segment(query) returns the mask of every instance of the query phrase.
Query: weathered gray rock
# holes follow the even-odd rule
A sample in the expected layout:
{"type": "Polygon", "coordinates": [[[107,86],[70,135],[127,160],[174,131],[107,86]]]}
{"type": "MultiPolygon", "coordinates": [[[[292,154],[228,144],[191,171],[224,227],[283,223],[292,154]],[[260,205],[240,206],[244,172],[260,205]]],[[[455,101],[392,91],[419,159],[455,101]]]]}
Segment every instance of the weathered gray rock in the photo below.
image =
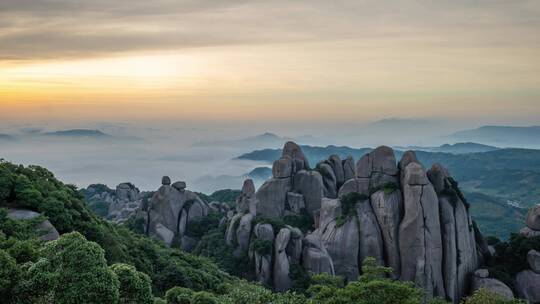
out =
{"type": "MultiPolygon", "coordinates": [[[[41,240],[46,241],[50,241],[55,240],[59,238],[59,234],[55,227],[51,223],[49,220],[45,220],[35,226],[35,230],[41,240]]],[[[14,220],[30,220],[41,216],[41,214],[30,210],[24,209],[8,209],[7,217],[14,220]]]]}
{"type": "Polygon", "coordinates": [[[526,224],[529,228],[533,230],[540,231],[540,205],[537,205],[537,206],[530,208],[527,214],[526,219],[526,224]]]}
{"type": "Polygon", "coordinates": [[[527,260],[530,267],[533,271],[540,274],[540,252],[539,252],[535,250],[530,250],[527,255],[527,260]]]}
{"type": "Polygon", "coordinates": [[[515,287],[517,294],[520,298],[526,299],[528,302],[533,304],[540,303],[540,274],[537,273],[531,270],[524,270],[526,271],[519,272],[516,276],[515,283],[515,287]]]}
{"type": "Polygon", "coordinates": [[[315,171],[299,171],[294,177],[294,192],[300,193],[304,196],[305,204],[307,212],[312,216],[316,210],[320,209],[323,196],[324,188],[321,174],[315,171]]]}
{"type": "Polygon", "coordinates": [[[233,254],[237,257],[241,257],[245,253],[246,253],[249,247],[251,232],[252,227],[251,223],[254,217],[252,214],[249,213],[242,216],[239,222],[238,227],[236,231],[236,238],[238,246],[237,246],[233,254]]]}
{"type": "Polygon", "coordinates": [[[291,178],[272,178],[264,183],[259,189],[256,194],[256,209],[257,215],[262,215],[268,217],[279,217],[283,216],[287,194],[292,189],[291,178]]]}
{"type": "Polygon", "coordinates": [[[186,182],[182,181],[178,181],[172,184],[173,189],[174,188],[181,192],[185,190],[186,188],[186,182]]]}
{"type": "Polygon", "coordinates": [[[335,219],[334,219],[327,225],[321,228],[321,238],[328,253],[331,257],[336,275],[342,276],[350,281],[357,280],[359,272],[358,257],[360,241],[357,216],[347,216],[344,225],[338,226],[335,219]]]}
{"type": "Polygon", "coordinates": [[[370,182],[370,178],[354,178],[346,181],[340,189],[339,188],[338,197],[340,198],[350,193],[358,193],[362,195],[368,196],[370,191],[369,186],[370,182]]]}
{"type": "Polygon", "coordinates": [[[309,170],[310,168],[308,161],[301,149],[296,143],[290,141],[285,143],[282,154],[283,157],[286,156],[290,157],[293,161],[293,176],[297,172],[304,170],[309,170]]]}
{"type": "Polygon", "coordinates": [[[169,185],[171,184],[171,180],[170,177],[166,176],[163,176],[162,179],[162,185],[169,185]]]}
{"type": "MultiPolygon", "coordinates": [[[[264,285],[267,286],[271,286],[272,282],[272,254],[262,254],[254,251],[255,273],[256,279],[264,285]]],[[[254,238],[257,239],[272,242],[274,241],[274,234],[272,226],[269,224],[257,224],[254,228],[254,238]]]]}
{"type": "Polygon", "coordinates": [[[525,227],[520,230],[520,234],[528,238],[531,237],[540,236],[540,230],[533,230],[528,227],[525,227]]]}
{"type": "Polygon", "coordinates": [[[398,177],[397,175],[399,171],[397,165],[394,153],[391,148],[384,146],[380,146],[371,152],[363,156],[358,162],[356,167],[357,177],[364,178],[370,178],[370,187],[375,189],[383,186],[387,184],[398,184],[398,177]]]}
{"type": "Polygon", "coordinates": [[[227,244],[227,245],[234,246],[236,245],[236,233],[239,222],[243,215],[244,214],[235,214],[231,219],[227,228],[225,235],[225,240],[227,244]]]}
{"type": "Polygon", "coordinates": [[[435,164],[427,173],[427,175],[436,192],[439,193],[439,202],[441,226],[441,234],[444,252],[443,268],[445,287],[447,298],[456,303],[464,296],[468,293],[468,289],[471,283],[469,281],[471,274],[478,268],[477,247],[475,233],[472,222],[466,209],[465,205],[454,190],[452,184],[449,179],[448,171],[439,164],[435,164]],[[451,196],[447,193],[453,193],[451,196]]]}
{"type": "Polygon", "coordinates": [[[359,262],[361,265],[367,257],[374,257],[378,265],[385,265],[384,260],[383,241],[381,231],[371,205],[368,198],[357,202],[355,207],[358,218],[359,226],[359,262]]]}
{"type": "Polygon", "coordinates": [[[403,208],[402,196],[400,190],[396,190],[391,193],[387,194],[382,190],[380,190],[371,195],[371,204],[382,234],[386,264],[393,269],[393,278],[398,278],[400,273],[399,231],[399,227],[403,208]]]}
{"type": "Polygon", "coordinates": [[[333,171],[336,178],[337,187],[340,187],[345,181],[345,174],[342,161],[338,155],[331,155],[328,160],[328,162],[332,168],[333,171]]]}
{"type": "Polygon", "coordinates": [[[286,291],[292,287],[292,282],[289,276],[290,270],[290,265],[289,258],[286,251],[287,246],[291,238],[291,230],[287,228],[282,228],[277,235],[275,240],[274,247],[274,255],[275,259],[273,267],[273,275],[274,289],[279,292],[286,291]]]}
{"type": "Polygon", "coordinates": [[[294,163],[293,159],[288,156],[284,156],[279,159],[273,162],[272,173],[274,178],[287,178],[292,176],[294,163]]]}
{"type": "Polygon", "coordinates": [[[289,262],[292,264],[299,264],[301,259],[302,253],[302,245],[303,235],[300,229],[294,227],[288,226],[287,227],[291,232],[291,236],[288,244],[286,250],[287,255],[289,258],[289,262]]]}
{"type": "Polygon", "coordinates": [[[488,278],[489,272],[485,269],[481,269],[476,271],[472,277],[471,286],[471,292],[481,289],[486,289],[491,293],[499,295],[508,300],[515,299],[512,290],[506,285],[502,282],[496,279],[488,278]]]}
{"type": "Polygon", "coordinates": [[[120,183],[116,188],[116,196],[119,200],[126,201],[136,201],[139,197],[139,193],[140,193],[139,189],[134,186],[133,184],[129,183],[120,183]]]}
{"type": "Polygon", "coordinates": [[[320,210],[319,215],[319,225],[318,227],[320,231],[325,230],[328,225],[338,217],[341,215],[341,204],[339,200],[335,199],[323,198],[322,201],[320,210]]]}
{"type": "Polygon", "coordinates": [[[305,208],[305,204],[304,197],[302,194],[292,192],[288,192],[287,195],[287,203],[289,207],[290,211],[291,211],[295,213],[300,214],[303,208],[304,209],[305,208]]]}
{"type": "Polygon", "coordinates": [[[401,280],[413,281],[419,286],[425,289],[428,296],[442,297],[446,296],[441,268],[443,255],[439,216],[439,203],[435,191],[430,183],[422,166],[413,162],[406,166],[402,182],[404,201],[404,216],[400,225],[399,234],[399,239],[401,258],[401,280]]]}
{"type": "Polygon", "coordinates": [[[354,160],[352,156],[348,156],[345,160],[343,160],[342,164],[344,172],[344,182],[356,177],[356,168],[354,160]]]}
{"type": "Polygon", "coordinates": [[[303,242],[302,265],[308,273],[313,274],[327,273],[331,275],[335,275],[334,268],[332,260],[330,256],[326,250],[319,235],[315,233],[312,233],[305,236],[303,242]]]}
{"type": "Polygon", "coordinates": [[[175,235],[174,232],[169,229],[161,224],[162,223],[157,223],[155,227],[155,232],[156,233],[152,234],[164,242],[167,246],[171,246],[173,240],[175,235]]]}
{"type": "Polygon", "coordinates": [[[336,177],[332,168],[329,164],[325,162],[322,162],[317,165],[317,167],[322,177],[324,187],[325,191],[324,192],[324,196],[330,198],[336,198],[337,196],[337,181],[336,177]]]}
{"type": "Polygon", "coordinates": [[[236,208],[237,212],[242,213],[244,213],[250,211],[250,205],[255,205],[256,196],[254,182],[250,179],[246,179],[243,184],[242,190],[240,196],[237,198],[236,203],[236,208]]]}
{"type": "Polygon", "coordinates": [[[413,162],[415,163],[419,163],[419,162],[416,155],[414,151],[408,150],[410,151],[407,151],[403,154],[401,159],[398,164],[398,167],[400,171],[400,180],[403,180],[404,177],[405,167],[409,164],[413,162]]]}

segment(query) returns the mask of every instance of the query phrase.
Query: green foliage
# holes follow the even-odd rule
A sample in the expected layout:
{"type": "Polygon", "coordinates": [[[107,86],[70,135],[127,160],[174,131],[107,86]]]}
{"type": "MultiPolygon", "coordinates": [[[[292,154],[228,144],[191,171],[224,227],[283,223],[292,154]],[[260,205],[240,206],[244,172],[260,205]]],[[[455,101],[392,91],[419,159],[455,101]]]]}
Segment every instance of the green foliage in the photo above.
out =
{"type": "Polygon", "coordinates": [[[361,281],[369,281],[373,280],[382,279],[386,277],[387,275],[392,273],[392,268],[388,267],[379,266],[377,263],[375,258],[371,257],[366,257],[362,264],[362,274],[359,279],[361,281]]]}
{"type": "Polygon", "coordinates": [[[252,224],[253,227],[258,224],[269,224],[273,227],[274,234],[276,234],[283,228],[285,228],[285,224],[281,219],[275,218],[270,218],[262,216],[258,215],[260,216],[257,216],[253,219],[252,224]]]}
{"type": "Polygon", "coordinates": [[[363,264],[363,274],[358,281],[351,282],[343,288],[340,288],[342,281],[337,280],[332,277],[327,275],[315,276],[312,279],[314,283],[308,290],[313,303],[344,304],[351,303],[374,304],[413,304],[422,303],[423,295],[423,291],[415,287],[413,283],[407,282],[394,281],[386,278],[386,274],[391,271],[389,268],[377,266],[374,258],[367,258],[363,264]]]}
{"type": "Polygon", "coordinates": [[[302,213],[298,215],[294,214],[287,215],[283,217],[283,224],[298,228],[303,232],[305,233],[309,231],[313,230],[314,224],[313,217],[310,216],[305,209],[302,209],[302,213]]]}
{"type": "Polygon", "coordinates": [[[385,194],[386,195],[388,195],[399,189],[399,185],[395,183],[391,182],[387,183],[386,183],[377,187],[370,188],[370,195],[382,190],[385,194]]]}
{"type": "Polygon", "coordinates": [[[3,250],[0,249],[0,299],[11,299],[14,297],[13,290],[17,283],[19,279],[21,272],[19,267],[16,262],[16,260],[3,250]]]}
{"type": "Polygon", "coordinates": [[[193,254],[209,258],[215,262],[222,269],[228,273],[240,277],[245,277],[249,272],[249,263],[244,262],[247,257],[236,258],[233,254],[234,247],[227,245],[224,236],[224,229],[214,229],[201,238],[200,242],[194,250],[193,254]]]}
{"type": "Polygon", "coordinates": [[[148,275],[137,271],[133,266],[125,264],[115,264],[109,267],[116,275],[120,283],[119,294],[119,304],[149,304],[153,303],[153,298],[151,286],[151,281],[148,275]]]}
{"type": "Polygon", "coordinates": [[[244,281],[241,281],[231,286],[230,290],[225,294],[218,296],[218,303],[223,304],[263,304],[267,303],[280,304],[303,304],[307,303],[307,299],[302,295],[294,293],[288,292],[281,294],[277,293],[273,293],[269,290],[259,285],[248,283],[244,281]]]}
{"type": "Polygon", "coordinates": [[[340,227],[344,225],[350,217],[356,215],[356,204],[360,202],[364,202],[370,198],[365,195],[356,192],[352,192],[345,195],[340,199],[341,205],[341,210],[342,214],[336,218],[336,227],[340,227]]]}
{"type": "Polygon", "coordinates": [[[211,212],[206,216],[197,218],[193,220],[188,222],[186,226],[186,230],[185,235],[196,238],[200,238],[207,234],[210,230],[218,228],[222,215],[215,212],[211,212]]]}
{"type": "Polygon", "coordinates": [[[41,250],[42,258],[30,267],[25,277],[26,294],[30,294],[34,302],[42,302],[48,299],[55,303],[65,304],[86,303],[117,303],[119,295],[119,283],[117,277],[107,266],[103,249],[96,243],[87,241],[81,234],[75,232],[62,235],[58,240],[46,243],[41,250]]]}
{"type": "Polygon", "coordinates": [[[250,249],[260,254],[261,255],[272,255],[273,243],[273,242],[269,240],[255,239],[250,244],[250,249]]]}
{"type": "Polygon", "coordinates": [[[172,287],[174,288],[168,290],[165,295],[165,298],[167,302],[167,304],[190,304],[191,302],[191,298],[194,292],[190,289],[181,287],[172,287]]]}
{"type": "Polygon", "coordinates": [[[480,289],[475,291],[473,295],[465,299],[460,303],[465,304],[524,304],[527,302],[516,299],[508,300],[497,294],[492,293],[485,289],[480,289]]]}
{"type": "Polygon", "coordinates": [[[290,266],[290,273],[289,275],[291,279],[292,283],[291,291],[294,292],[303,293],[309,288],[310,282],[310,277],[308,273],[301,265],[297,264],[293,264],[291,265],[290,266]]]}
{"type": "Polygon", "coordinates": [[[218,304],[217,298],[211,293],[203,291],[201,291],[193,294],[191,301],[191,304],[218,304]]]}

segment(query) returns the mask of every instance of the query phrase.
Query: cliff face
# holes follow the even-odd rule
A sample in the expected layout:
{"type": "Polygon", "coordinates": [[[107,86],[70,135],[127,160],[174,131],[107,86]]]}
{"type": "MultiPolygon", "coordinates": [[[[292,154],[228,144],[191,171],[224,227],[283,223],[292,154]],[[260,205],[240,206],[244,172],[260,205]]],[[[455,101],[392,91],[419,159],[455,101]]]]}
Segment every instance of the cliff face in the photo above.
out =
{"type": "Polygon", "coordinates": [[[237,246],[237,252],[254,247],[251,243],[261,244],[261,219],[281,219],[291,215],[312,217],[314,225],[304,233],[291,225],[286,225],[278,231],[267,229],[272,234],[263,238],[265,242],[272,245],[272,251],[254,253],[257,278],[264,284],[271,285],[280,290],[291,288],[291,270],[293,265],[301,266],[310,273],[326,273],[340,275],[350,280],[356,279],[361,272],[361,262],[367,257],[373,257],[382,265],[393,267],[392,278],[413,282],[427,291],[428,297],[443,297],[455,303],[469,291],[469,279],[483,260],[483,239],[475,229],[469,214],[467,204],[456,183],[442,166],[435,165],[427,171],[417,160],[414,152],[406,152],[400,162],[396,161],[393,150],[388,147],[379,147],[363,157],[355,164],[351,157],[344,160],[335,155],[320,163],[312,170],[298,145],[289,141],[284,147],[282,157],[273,163],[273,177],[261,186],[255,194],[248,181],[239,200],[237,214],[229,214],[227,237],[228,243],[237,246]]]}

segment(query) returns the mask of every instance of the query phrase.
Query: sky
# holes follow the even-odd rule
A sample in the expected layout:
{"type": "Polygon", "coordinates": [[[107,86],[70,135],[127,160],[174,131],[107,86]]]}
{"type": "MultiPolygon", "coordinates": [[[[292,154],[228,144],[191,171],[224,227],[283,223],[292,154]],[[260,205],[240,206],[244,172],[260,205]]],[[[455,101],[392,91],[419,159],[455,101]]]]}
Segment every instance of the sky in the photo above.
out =
{"type": "Polygon", "coordinates": [[[92,0],[0,0],[0,121],[19,122],[159,121],[222,125],[234,124],[275,126],[301,124],[308,126],[367,122],[390,117],[452,121],[467,124],[493,123],[517,125],[540,124],[540,2],[535,0],[442,0],[438,1],[404,0],[348,1],[304,0],[250,1],[200,0],[184,1],[92,0]]]}

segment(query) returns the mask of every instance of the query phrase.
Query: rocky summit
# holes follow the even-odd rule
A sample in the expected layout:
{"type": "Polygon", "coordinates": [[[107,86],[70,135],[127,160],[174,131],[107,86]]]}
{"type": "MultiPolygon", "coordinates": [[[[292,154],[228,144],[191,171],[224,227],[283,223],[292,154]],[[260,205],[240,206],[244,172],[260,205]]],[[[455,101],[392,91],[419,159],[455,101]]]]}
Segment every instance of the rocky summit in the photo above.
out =
{"type": "MultiPolygon", "coordinates": [[[[162,186],[142,205],[137,188],[128,183],[117,186],[109,212],[113,214],[127,212],[123,206],[134,200],[139,206],[132,214],[141,221],[146,234],[159,239],[169,246],[179,247],[185,251],[194,251],[202,237],[187,232],[194,221],[217,215],[225,244],[230,247],[235,258],[242,259],[249,269],[247,276],[277,291],[285,291],[291,289],[299,272],[311,275],[325,273],[342,277],[347,281],[355,281],[362,273],[362,263],[367,258],[372,258],[381,266],[391,267],[389,277],[395,280],[412,282],[426,291],[426,298],[443,298],[456,304],[464,297],[479,289],[486,289],[507,299],[514,298],[513,290],[503,282],[491,277],[485,266],[494,253],[494,248],[489,246],[471,218],[467,201],[449,172],[440,163],[425,169],[412,151],[406,151],[398,162],[391,147],[380,146],[356,161],[351,156],[344,159],[333,155],[311,167],[301,148],[293,142],[286,142],[280,158],[273,163],[272,177],[256,190],[252,180],[246,179],[233,209],[227,203],[207,202],[194,192],[188,190],[185,181],[172,182],[168,176],[162,177],[162,186]]],[[[529,253],[530,269],[518,274],[515,288],[521,297],[536,299],[536,287],[538,283],[538,251],[529,253]]],[[[538,232],[538,208],[533,208],[529,213],[522,235],[529,236],[538,232]]]]}
{"type": "Polygon", "coordinates": [[[436,165],[427,170],[417,160],[414,152],[407,152],[399,162],[395,158],[393,150],[387,146],[380,147],[365,155],[355,164],[351,156],[343,160],[336,155],[330,156],[327,160],[320,162],[312,169],[299,146],[289,141],[284,147],[282,156],[273,163],[273,177],[264,183],[255,193],[250,181],[246,181],[235,213],[229,213],[226,237],[228,242],[236,247],[238,253],[248,249],[254,260],[255,277],[264,284],[271,285],[278,290],[291,289],[291,270],[297,265],[312,274],[325,273],[342,276],[348,280],[355,280],[361,273],[362,260],[373,256],[379,264],[392,267],[392,278],[413,282],[427,291],[429,297],[443,297],[455,303],[470,291],[472,276],[484,259],[482,247],[483,239],[470,217],[467,204],[455,182],[444,167],[436,165]],[[272,228],[272,219],[282,219],[288,216],[308,216],[314,224],[303,232],[297,227],[287,224],[279,229],[272,228]],[[257,250],[262,241],[273,249],[268,251],[257,250]]]}

